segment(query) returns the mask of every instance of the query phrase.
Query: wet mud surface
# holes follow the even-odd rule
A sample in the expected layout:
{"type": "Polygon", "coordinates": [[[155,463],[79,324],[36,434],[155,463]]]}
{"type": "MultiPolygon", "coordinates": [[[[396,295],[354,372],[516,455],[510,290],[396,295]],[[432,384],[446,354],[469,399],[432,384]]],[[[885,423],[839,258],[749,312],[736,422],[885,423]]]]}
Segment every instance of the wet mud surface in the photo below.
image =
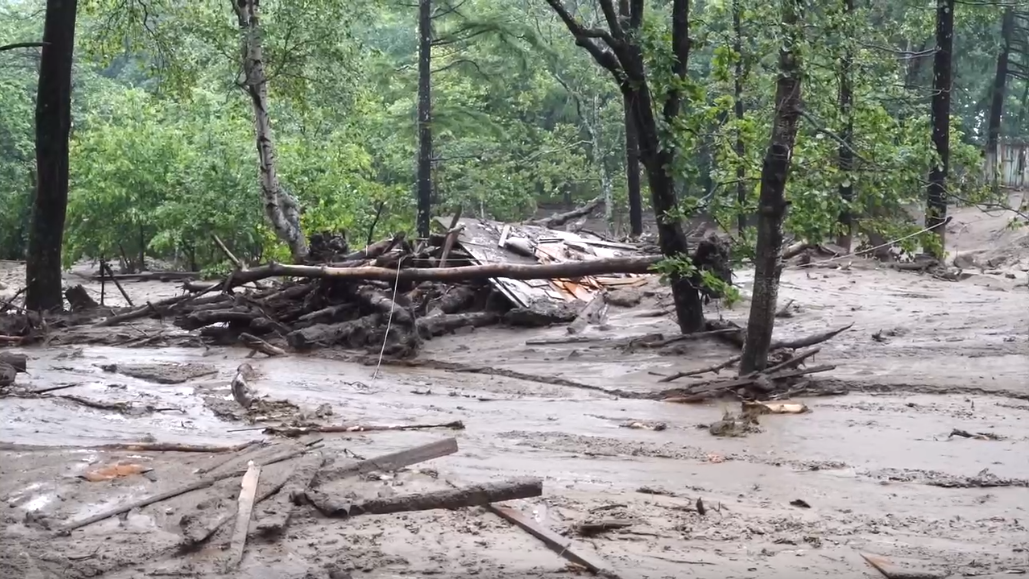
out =
{"type": "MultiPolygon", "coordinates": [[[[776,337],[793,338],[853,323],[853,328],[825,344],[813,363],[838,365],[817,379],[848,394],[803,399],[810,413],[761,416],[755,432],[739,437],[713,437],[708,427],[739,402],[686,405],[613,397],[602,390],[646,393],[664,389],[660,376],[721,362],[737,352],[715,341],[688,342],[676,353],[627,348],[608,339],[675,331],[668,317],[642,314],[670,307],[660,287],[633,308],[612,307],[608,331],[586,330],[593,342],[531,344],[568,337],[563,326],[533,331],[491,328],[427,341],[419,357],[428,364],[403,368],[341,351],[267,359],[238,349],[73,347],[27,348],[30,375],[18,377],[19,393],[0,400],[0,577],[100,577],[120,579],[143,577],[578,577],[582,573],[529,535],[481,508],[325,520],[310,509],[298,509],[284,539],[272,543],[253,534],[240,570],[224,573],[226,528],[201,552],[180,553],[182,516],[202,516],[235,502],[240,487],[236,478],[59,536],[53,531],[65,523],[174,487],[274,447],[254,446],[242,453],[171,453],[55,448],[150,441],[231,446],[255,440],[284,441],[261,433],[262,419],[237,410],[229,384],[243,361],[257,372],[249,383],[259,396],[293,403],[286,413],[326,424],[418,424],[463,421],[465,430],[386,431],[317,435],[338,463],[401,450],[454,435],[460,452],[402,470],[329,484],[323,490],[344,497],[379,498],[523,476],[544,477],[544,496],[510,503],[628,579],[668,577],[879,577],[862,553],[932,576],[1000,577],[1029,571],[1029,291],[1017,256],[1010,269],[953,283],[858,262],[845,269],[790,269],[784,273],[781,301],[794,300],[791,316],[777,320],[776,337]],[[631,523],[584,538],[574,530],[583,522],[609,519],[631,523]],[[119,464],[134,474],[89,483],[82,476],[119,464]],[[42,396],[30,392],[61,385],[71,386],[42,396]]],[[[261,484],[285,480],[295,462],[265,467],[261,484]]],[[[706,315],[744,321],[748,303],[729,309],[706,315]]],[[[162,331],[153,321],[122,333],[162,331]]]]}

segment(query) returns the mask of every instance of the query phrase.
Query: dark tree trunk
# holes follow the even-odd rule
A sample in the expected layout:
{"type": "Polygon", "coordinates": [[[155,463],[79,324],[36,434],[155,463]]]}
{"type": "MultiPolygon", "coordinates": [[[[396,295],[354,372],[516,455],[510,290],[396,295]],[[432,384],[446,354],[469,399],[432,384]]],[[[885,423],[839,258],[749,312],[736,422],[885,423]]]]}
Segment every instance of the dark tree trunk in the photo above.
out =
{"type": "Polygon", "coordinates": [[[418,86],[418,138],[419,144],[417,166],[417,229],[419,237],[427,238],[430,233],[432,194],[432,162],[431,59],[432,37],[432,0],[419,0],[419,16],[418,23],[419,45],[418,86]]]}
{"type": "MultiPolygon", "coordinates": [[[[642,215],[642,205],[638,135],[633,118],[632,109],[632,103],[629,96],[623,97],[624,115],[626,172],[627,193],[628,197],[630,229],[631,236],[638,237],[643,234],[642,215]]],[[[629,0],[620,0],[619,10],[622,26],[628,30],[630,34],[638,33],[631,15],[631,9],[629,0]]]]}
{"type": "Polygon", "coordinates": [[[937,0],[936,27],[936,40],[937,50],[934,56],[933,83],[933,92],[931,108],[932,141],[939,158],[930,170],[927,191],[927,201],[925,225],[939,237],[940,254],[936,257],[941,258],[945,240],[945,223],[948,203],[946,191],[949,162],[950,103],[951,99],[953,34],[955,0],[937,0]]]}
{"type": "MultiPolygon", "coordinates": [[[[546,0],[576,39],[576,43],[588,51],[598,63],[614,76],[630,109],[639,140],[640,160],[645,167],[658,229],[659,245],[664,256],[676,259],[689,259],[688,244],[678,216],[678,202],[670,170],[676,155],[674,147],[667,143],[662,146],[658,128],[658,121],[638,39],[634,33],[643,20],[644,0],[632,0],[628,27],[624,27],[612,0],[598,0],[611,33],[601,40],[573,17],[560,0],[546,0]]],[[[697,288],[699,280],[672,274],[670,280],[680,330],[684,333],[696,332],[704,327],[703,306],[697,288]]],[[[672,48],[675,59],[671,72],[681,79],[685,78],[690,47],[688,0],[674,0],[672,7],[672,48]]],[[[662,108],[663,120],[667,124],[679,114],[681,96],[676,88],[665,95],[662,108]]]]}
{"type": "Polygon", "coordinates": [[[1014,26],[1015,13],[1012,7],[1008,7],[1004,14],[1002,22],[1002,45],[998,56],[992,94],[992,99],[988,122],[986,153],[987,165],[994,188],[999,190],[999,145],[1001,133],[1003,111],[1007,80],[1009,74],[1008,65],[1014,26]]]}
{"type": "Polygon", "coordinates": [[[77,0],[47,0],[35,118],[36,128],[37,183],[32,220],[30,226],[26,273],[26,308],[34,311],[63,309],[61,255],[68,197],[68,169],[69,137],[71,122],[71,78],[77,5],[77,0]]]}
{"type": "Polygon", "coordinates": [[[783,42],[779,57],[779,77],[776,84],[775,113],[770,141],[763,163],[759,197],[757,239],[752,303],[740,365],[740,375],[764,369],[772,339],[779,282],[782,269],[782,225],[788,204],[785,198],[785,187],[791,164],[791,159],[797,131],[797,122],[802,105],[800,71],[796,48],[801,18],[802,0],[782,0],[782,29],[783,42]]]}
{"type": "Polygon", "coordinates": [[[747,191],[745,160],[746,151],[741,127],[745,117],[745,107],[743,99],[744,63],[743,62],[742,29],[740,0],[734,0],[732,6],[733,30],[733,49],[736,54],[736,58],[734,74],[734,111],[736,122],[736,128],[734,138],[734,150],[736,157],[736,201],[738,205],[737,220],[738,235],[742,238],[747,227],[747,217],[746,213],[747,191]]]}
{"type": "MultiPolygon", "coordinates": [[[[850,252],[852,244],[853,228],[853,215],[851,211],[851,205],[854,196],[852,172],[853,168],[853,118],[852,114],[853,102],[852,76],[853,55],[849,44],[840,60],[839,71],[839,108],[844,124],[841,134],[841,143],[838,150],[838,166],[843,178],[838,190],[844,207],[839,217],[840,227],[840,234],[837,238],[837,245],[841,246],[845,251],[850,252]]],[[[854,11],[854,0],[844,0],[845,31],[852,31],[851,21],[854,11]]]]}
{"type": "Polygon", "coordinates": [[[633,120],[631,98],[627,96],[624,99],[625,115],[625,139],[626,177],[629,211],[630,232],[633,237],[639,237],[643,234],[642,213],[642,203],[638,134],[633,120]]]}

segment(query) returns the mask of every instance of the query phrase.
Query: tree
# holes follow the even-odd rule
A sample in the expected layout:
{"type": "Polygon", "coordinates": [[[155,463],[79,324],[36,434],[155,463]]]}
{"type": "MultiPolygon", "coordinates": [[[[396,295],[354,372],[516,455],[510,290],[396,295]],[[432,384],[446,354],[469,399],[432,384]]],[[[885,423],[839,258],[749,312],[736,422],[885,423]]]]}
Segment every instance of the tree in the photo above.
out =
{"type": "Polygon", "coordinates": [[[988,122],[986,152],[987,167],[991,175],[993,185],[995,189],[999,189],[998,165],[1000,161],[999,156],[999,144],[1007,81],[1009,74],[1009,59],[1015,25],[1015,10],[1009,6],[1005,11],[1002,18],[1002,44],[998,53],[994,83],[992,89],[992,96],[988,122]]]}
{"type": "Polygon", "coordinates": [[[925,227],[931,229],[938,238],[938,247],[933,251],[942,259],[945,243],[945,226],[947,211],[947,179],[950,161],[950,115],[952,80],[952,61],[955,0],[937,0],[936,21],[936,51],[934,56],[933,77],[933,93],[931,105],[931,118],[932,142],[938,158],[932,163],[928,182],[925,227]]]}
{"type": "Polygon", "coordinates": [[[243,36],[241,45],[244,76],[243,86],[250,98],[254,115],[255,133],[259,165],[261,193],[266,216],[279,239],[287,244],[294,262],[302,262],[307,256],[307,241],[301,228],[299,203],[296,198],[283,188],[278,177],[275,143],[268,108],[268,93],[259,16],[259,0],[231,0],[243,36]]]}
{"type": "Polygon", "coordinates": [[[417,229],[419,237],[428,238],[430,231],[433,191],[432,168],[432,130],[431,55],[433,42],[432,27],[432,0],[419,0],[418,33],[418,146],[417,169],[417,229]]]}
{"type": "Polygon", "coordinates": [[[854,159],[853,152],[853,134],[854,130],[853,111],[853,74],[854,60],[850,37],[853,33],[852,21],[854,10],[854,0],[843,0],[843,17],[844,25],[842,32],[847,43],[839,63],[839,113],[843,120],[843,128],[838,150],[838,166],[842,176],[838,191],[844,206],[839,218],[841,230],[836,243],[849,253],[851,249],[853,235],[854,219],[850,206],[854,199],[853,181],[850,174],[853,170],[854,159]]]}
{"type": "Polygon", "coordinates": [[[801,108],[801,78],[799,44],[803,0],[781,0],[782,42],[779,54],[779,75],[776,84],[774,117],[771,138],[763,161],[758,208],[757,244],[754,261],[755,267],[752,302],[740,367],[741,375],[765,368],[772,338],[779,281],[782,269],[782,226],[788,205],[785,195],[786,182],[789,174],[801,108]]]}
{"type": "MultiPolygon", "coordinates": [[[[674,124],[679,114],[683,97],[681,85],[686,81],[691,42],[689,36],[689,0],[672,0],[671,61],[666,72],[672,79],[666,92],[655,97],[645,67],[641,38],[630,32],[638,30],[644,16],[645,0],[634,0],[631,7],[628,27],[623,27],[612,0],[600,0],[600,5],[609,30],[587,28],[567,10],[561,0],[547,0],[580,46],[587,50],[598,64],[613,75],[623,95],[631,104],[632,117],[639,137],[640,159],[646,169],[662,254],[671,259],[688,260],[688,243],[681,224],[674,176],[670,173],[678,152],[674,143],[662,140],[658,123],[674,124]],[[659,117],[654,110],[659,107],[661,112],[659,117]]],[[[680,330],[685,333],[696,332],[704,327],[703,309],[695,277],[686,271],[675,271],[669,276],[680,330]]]]}
{"type": "Polygon", "coordinates": [[[71,127],[71,74],[73,61],[77,0],[47,0],[43,36],[35,117],[37,171],[36,191],[30,228],[26,269],[26,307],[34,311],[63,309],[62,278],[62,250],[69,186],[69,135],[71,127]]]}
{"type": "MultiPolygon", "coordinates": [[[[643,234],[642,215],[642,205],[638,135],[633,119],[633,104],[629,96],[623,94],[624,121],[626,182],[629,210],[630,232],[633,237],[638,237],[643,234]]],[[[629,0],[619,0],[619,14],[622,24],[631,34],[639,34],[639,25],[641,20],[631,18],[631,6],[629,0]]]]}
{"type": "Polygon", "coordinates": [[[745,211],[748,188],[744,161],[746,153],[746,147],[741,127],[745,117],[745,105],[743,97],[743,89],[744,75],[742,14],[741,0],[733,0],[731,8],[732,12],[732,44],[734,55],[733,88],[733,108],[736,124],[735,133],[733,137],[736,160],[735,185],[737,206],[737,231],[742,239],[747,227],[747,216],[745,211]]]}

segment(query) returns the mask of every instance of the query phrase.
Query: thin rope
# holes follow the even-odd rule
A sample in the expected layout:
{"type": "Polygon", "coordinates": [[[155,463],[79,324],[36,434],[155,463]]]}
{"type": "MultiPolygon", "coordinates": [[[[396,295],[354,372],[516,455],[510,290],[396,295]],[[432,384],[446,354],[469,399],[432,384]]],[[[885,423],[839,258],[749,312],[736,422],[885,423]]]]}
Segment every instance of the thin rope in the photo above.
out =
{"type": "Polygon", "coordinates": [[[948,224],[951,220],[953,216],[947,216],[943,221],[932,226],[924,228],[918,231],[884,243],[874,247],[837,256],[823,260],[796,265],[795,267],[809,267],[832,262],[847,257],[851,257],[873,252],[879,249],[893,245],[897,243],[933,230],[941,226],[948,224]]]}
{"type": "Polygon", "coordinates": [[[406,255],[402,255],[398,261],[397,270],[391,301],[391,306],[387,322],[386,330],[376,366],[371,379],[373,381],[377,378],[383,360],[385,348],[388,342],[388,336],[391,326],[394,311],[396,303],[396,299],[402,262],[406,255]]]}

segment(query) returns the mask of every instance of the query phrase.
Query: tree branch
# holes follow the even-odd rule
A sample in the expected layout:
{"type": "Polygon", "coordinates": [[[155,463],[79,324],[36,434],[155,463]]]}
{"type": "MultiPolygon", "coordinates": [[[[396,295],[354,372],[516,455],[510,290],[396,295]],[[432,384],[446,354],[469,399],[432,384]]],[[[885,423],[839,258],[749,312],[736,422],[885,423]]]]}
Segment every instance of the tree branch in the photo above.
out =
{"type": "Polygon", "coordinates": [[[611,0],[599,0],[602,11],[614,38],[619,39],[624,39],[624,33],[620,24],[617,12],[611,0]]]}
{"type": "Polygon", "coordinates": [[[21,48],[38,48],[47,45],[47,43],[41,42],[23,42],[21,43],[14,43],[0,46],[0,52],[21,48]]]}
{"type": "Polygon", "coordinates": [[[569,13],[560,0],[546,0],[549,6],[553,9],[575,38],[576,44],[587,50],[598,64],[613,74],[620,83],[624,72],[617,56],[611,51],[616,48],[624,46],[621,42],[612,37],[608,32],[597,29],[588,29],[583,26],[569,13]],[[604,48],[594,41],[599,38],[603,40],[610,49],[604,48]]]}

